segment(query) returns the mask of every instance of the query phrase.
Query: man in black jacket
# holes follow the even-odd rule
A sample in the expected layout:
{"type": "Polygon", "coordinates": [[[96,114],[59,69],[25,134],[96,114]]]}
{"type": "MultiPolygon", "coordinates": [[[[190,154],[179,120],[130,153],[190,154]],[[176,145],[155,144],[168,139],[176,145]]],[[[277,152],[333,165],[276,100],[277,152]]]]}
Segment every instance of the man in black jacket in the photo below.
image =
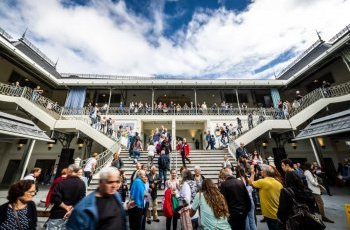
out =
{"type": "MultiPolygon", "coordinates": [[[[157,209],[158,205],[157,196],[157,191],[158,185],[160,181],[159,175],[157,174],[157,170],[156,166],[153,165],[151,168],[150,172],[148,175],[148,179],[149,185],[151,192],[150,192],[152,200],[152,211],[153,221],[158,222],[160,221],[158,217],[157,209]]],[[[147,223],[150,224],[151,222],[151,212],[149,208],[147,211],[147,223]]]]}
{"type": "Polygon", "coordinates": [[[246,218],[248,213],[251,208],[251,203],[248,192],[245,185],[242,181],[237,179],[233,177],[231,169],[227,168],[225,170],[225,181],[221,183],[220,190],[224,197],[228,205],[230,216],[228,221],[232,229],[239,230],[244,230],[245,226],[246,218]]]}
{"type": "Polygon", "coordinates": [[[74,207],[79,201],[85,197],[86,193],[86,187],[84,182],[79,178],[77,174],[80,169],[80,167],[74,164],[70,164],[68,168],[68,175],[67,179],[63,180],[62,182],[58,183],[52,195],[51,201],[54,205],[50,211],[50,215],[49,219],[47,223],[47,229],[58,229],[65,228],[66,221],[72,212],[74,207]]]}

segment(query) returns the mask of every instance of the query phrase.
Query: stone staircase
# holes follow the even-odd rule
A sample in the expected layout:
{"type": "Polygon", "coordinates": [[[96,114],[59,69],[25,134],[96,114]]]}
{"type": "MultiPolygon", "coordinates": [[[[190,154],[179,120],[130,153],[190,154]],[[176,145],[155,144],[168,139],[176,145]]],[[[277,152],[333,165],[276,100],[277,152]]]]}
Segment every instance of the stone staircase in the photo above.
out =
{"type": "MultiPolygon", "coordinates": [[[[198,165],[201,167],[202,175],[206,178],[212,179],[214,183],[217,183],[219,172],[222,167],[223,160],[225,155],[229,155],[228,150],[224,149],[225,150],[192,150],[190,156],[192,164],[186,164],[187,168],[193,172],[194,166],[198,165]]],[[[128,185],[130,185],[130,179],[132,174],[135,169],[135,164],[127,158],[129,157],[128,152],[122,151],[120,155],[124,163],[123,171],[125,169],[125,175],[128,181],[128,185]]],[[[171,168],[176,168],[176,154],[177,156],[177,168],[178,172],[182,165],[181,156],[175,151],[172,156],[170,153],[171,159],[171,168]]],[[[94,176],[88,189],[88,191],[92,191],[96,189],[98,185],[99,179],[98,174],[94,176]]],[[[139,160],[140,164],[147,164],[147,152],[143,151],[139,160]]],[[[158,191],[158,202],[159,204],[163,201],[164,191],[163,189],[158,191]]],[[[158,154],[154,159],[153,163],[157,166],[158,154]]],[[[167,178],[171,177],[169,171],[167,178]]],[[[159,205],[158,209],[161,209],[161,206],[159,205]]],[[[179,171],[178,176],[179,178],[179,171]]]]}

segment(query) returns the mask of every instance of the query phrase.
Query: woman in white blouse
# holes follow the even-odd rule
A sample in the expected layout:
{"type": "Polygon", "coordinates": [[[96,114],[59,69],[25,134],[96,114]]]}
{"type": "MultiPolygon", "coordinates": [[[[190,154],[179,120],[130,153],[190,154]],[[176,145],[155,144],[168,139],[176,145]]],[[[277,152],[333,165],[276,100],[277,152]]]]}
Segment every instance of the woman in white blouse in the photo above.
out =
{"type": "Polygon", "coordinates": [[[316,203],[317,205],[323,221],[331,223],[333,223],[335,222],[331,220],[325,216],[324,205],[321,195],[321,187],[324,187],[318,183],[317,177],[314,173],[313,171],[314,169],[313,165],[309,163],[305,163],[304,165],[305,171],[304,169],[304,174],[305,176],[307,181],[308,187],[312,192],[315,198],[316,203]]]}

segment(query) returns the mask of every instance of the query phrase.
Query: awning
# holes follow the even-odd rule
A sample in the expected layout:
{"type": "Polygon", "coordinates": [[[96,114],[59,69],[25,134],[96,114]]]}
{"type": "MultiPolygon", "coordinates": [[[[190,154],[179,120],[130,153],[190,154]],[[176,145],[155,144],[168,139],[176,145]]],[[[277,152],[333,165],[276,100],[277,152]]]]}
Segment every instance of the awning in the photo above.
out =
{"type": "Polygon", "coordinates": [[[0,138],[3,139],[14,139],[18,138],[25,139],[31,139],[50,142],[54,142],[46,135],[45,131],[42,130],[38,127],[30,120],[25,119],[12,115],[6,113],[0,112],[0,138]]]}
{"type": "Polygon", "coordinates": [[[295,141],[300,140],[307,139],[315,137],[330,135],[346,132],[350,131],[350,109],[344,111],[327,116],[317,119],[313,121],[304,129],[296,136],[295,141]]]}

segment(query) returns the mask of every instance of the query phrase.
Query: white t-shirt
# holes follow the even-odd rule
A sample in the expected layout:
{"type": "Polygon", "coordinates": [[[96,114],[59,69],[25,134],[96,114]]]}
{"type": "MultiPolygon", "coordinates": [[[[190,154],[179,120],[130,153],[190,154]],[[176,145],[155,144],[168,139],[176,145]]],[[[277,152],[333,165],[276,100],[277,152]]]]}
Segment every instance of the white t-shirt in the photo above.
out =
{"type": "Polygon", "coordinates": [[[97,162],[97,161],[94,157],[90,157],[92,158],[89,158],[84,168],[84,171],[88,172],[92,172],[93,170],[93,164],[94,166],[97,162]]]}
{"type": "Polygon", "coordinates": [[[149,145],[147,149],[148,152],[148,156],[152,156],[153,157],[155,153],[156,149],[157,148],[153,145],[149,145]]]}
{"type": "Polygon", "coordinates": [[[36,177],[35,179],[34,174],[29,174],[22,179],[24,180],[33,180],[35,183],[36,179],[36,177]]]}

